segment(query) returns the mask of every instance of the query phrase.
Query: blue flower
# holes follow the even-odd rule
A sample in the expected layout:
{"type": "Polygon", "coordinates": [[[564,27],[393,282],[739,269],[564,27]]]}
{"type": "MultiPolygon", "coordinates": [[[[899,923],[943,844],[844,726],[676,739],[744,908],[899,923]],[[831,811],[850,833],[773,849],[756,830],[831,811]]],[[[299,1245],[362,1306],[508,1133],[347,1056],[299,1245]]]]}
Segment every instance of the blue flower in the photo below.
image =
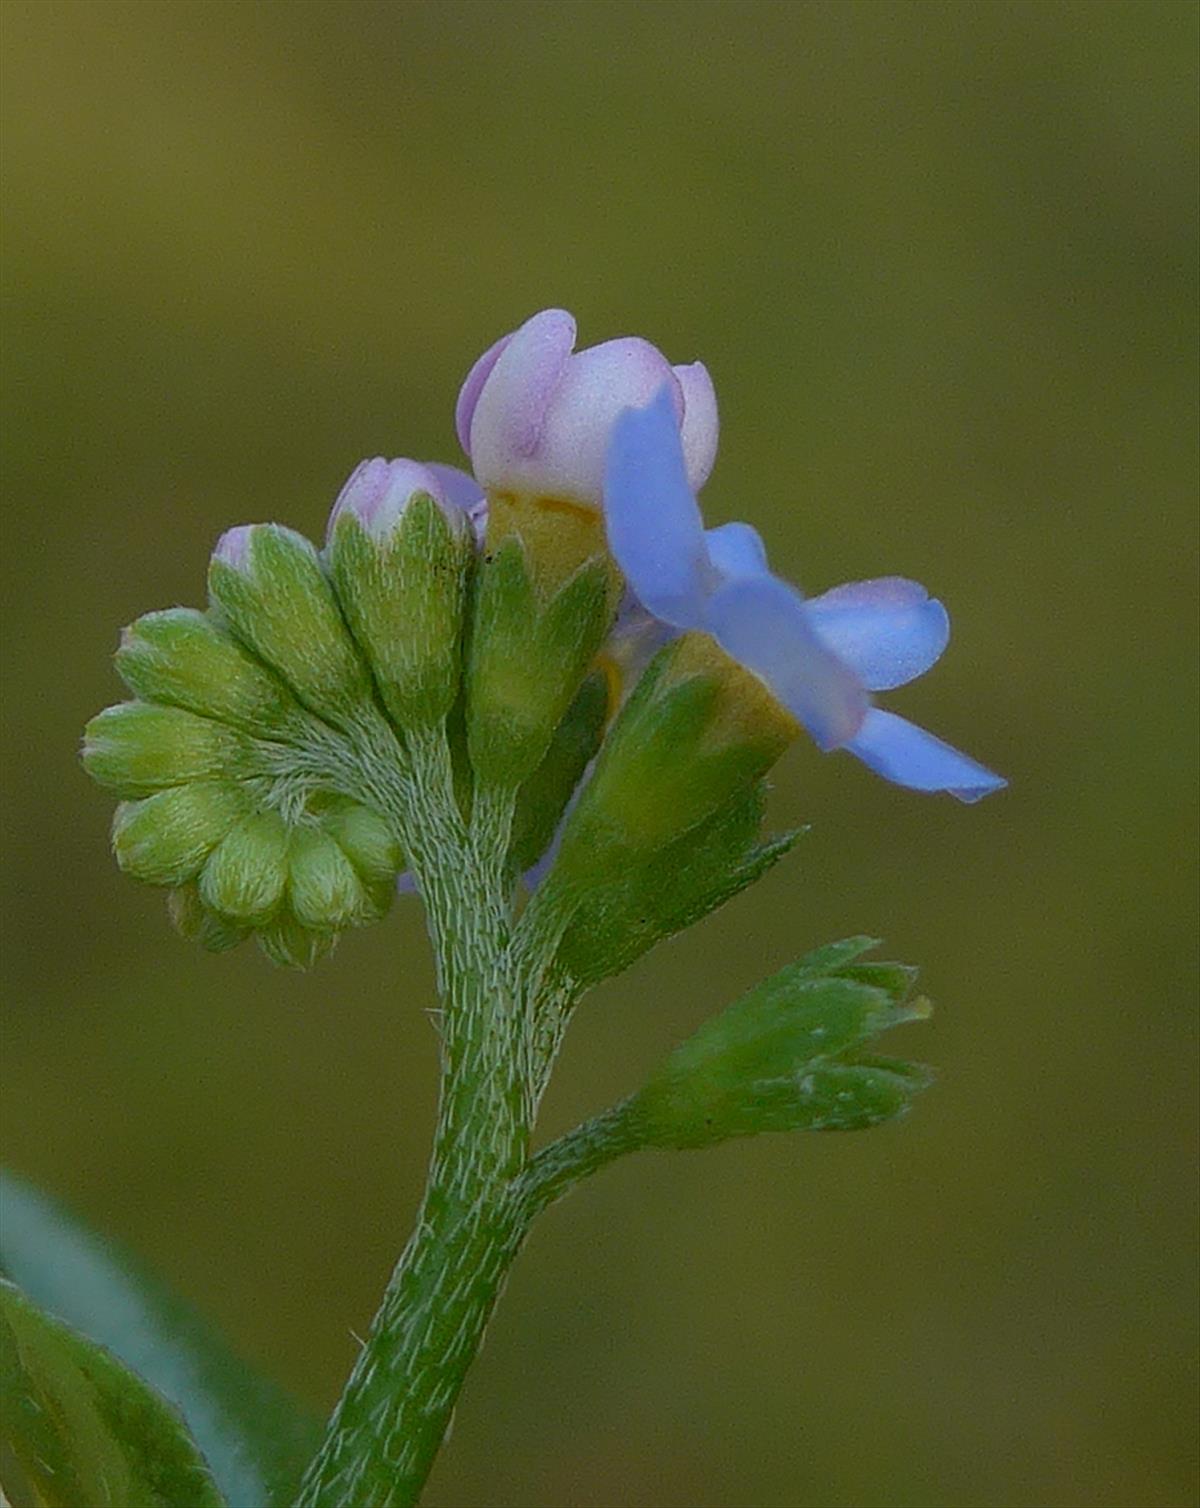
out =
{"type": "Polygon", "coordinates": [[[674,630],[706,632],[734,659],[761,678],[824,752],[844,747],[887,780],[921,791],[945,791],[969,803],[1007,785],[1004,779],[909,721],[874,705],[869,692],[889,690],[920,676],[936,662],[949,639],[946,609],[916,583],[895,577],[844,585],[810,601],[769,570],[762,540],[751,526],[737,522],[706,531],[686,470],[677,423],[667,390],[662,390],[646,408],[627,408],[615,422],[607,455],[603,497],[609,544],[633,594],[651,615],[674,630]]]}

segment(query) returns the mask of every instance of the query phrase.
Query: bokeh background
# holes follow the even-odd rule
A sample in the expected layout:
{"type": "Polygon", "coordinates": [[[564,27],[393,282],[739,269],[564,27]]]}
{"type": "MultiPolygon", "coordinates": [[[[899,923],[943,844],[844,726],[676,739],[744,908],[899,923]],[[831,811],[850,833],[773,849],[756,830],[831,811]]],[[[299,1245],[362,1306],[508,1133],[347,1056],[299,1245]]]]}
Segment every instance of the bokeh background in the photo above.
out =
{"type": "Polygon", "coordinates": [[[210,544],[232,522],[276,518],[319,536],[338,484],[362,454],[457,458],[450,416],[459,379],[479,350],[540,306],[574,309],[585,342],[635,332],[713,369],[723,407],[723,450],[705,500],[711,519],[753,518],[781,568],[808,588],[894,571],[920,578],[951,604],[956,638],[938,671],[891,702],[1011,776],[1011,790],[973,810],[887,788],[852,761],[798,748],[778,771],[777,821],[811,820],[813,834],[766,882],[593,997],[580,1014],[544,1115],[548,1135],[629,1090],[666,1048],[747,986],[816,943],[865,929],[923,970],[938,1013],[902,1044],[942,1077],[908,1123],[857,1136],[774,1138],[622,1163],[545,1217],[520,1262],[428,1493],[432,1508],[767,1508],[771,1505],[1187,1505],[1195,1500],[1195,6],[1189,3],[770,3],[476,0],[466,3],[6,0],[4,28],[4,971],[4,1157],[141,1254],[315,1409],[333,1400],[418,1201],[434,1106],[431,964],[412,902],[305,978],[272,970],[253,949],[213,960],[173,937],[159,896],[121,879],[106,853],[111,802],[76,767],[81,724],[120,692],[108,659],[119,626],[150,607],[199,602],[210,544]]]}

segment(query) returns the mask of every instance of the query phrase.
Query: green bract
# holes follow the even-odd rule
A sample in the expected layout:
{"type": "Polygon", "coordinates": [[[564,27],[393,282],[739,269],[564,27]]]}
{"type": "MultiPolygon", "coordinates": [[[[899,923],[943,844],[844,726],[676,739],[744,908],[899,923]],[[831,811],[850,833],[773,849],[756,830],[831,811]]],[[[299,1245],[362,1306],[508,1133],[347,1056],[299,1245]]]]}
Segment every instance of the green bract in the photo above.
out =
{"type": "Polygon", "coordinates": [[[539,765],[520,789],[514,813],[510,849],[511,866],[517,873],[534,864],[548,848],[564,811],[601,742],[608,708],[608,687],[604,675],[597,671],[588,675],[555,732],[539,765]]]}
{"type": "Polygon", "coordinates": [[[765,790],[759,782],[735,797],[684,836],[637,861],[631,861],[620,875],[588,886],[563,935],[555,957],[555,974],[573,994],[622,971],[659,941],[695,923],[761,876],[789,851],[802,834],[800,829],[765,842],[760,837],[765,805],[765,790]]]}
{"type": "Polygon", "coordinates": [[[874,1056],[863,1050],[886,1028],[929,1015],[928,1002],[906,1003],[915,973],[899,965],[856,965],[858,957],[874,944],[870,939],[857,938],[818,952],[779,972],[705,1025],[668,1057],[633,1101],[629,1112],[647,1145],[697,1147],[763,1131],[861,1129],[905,1112],[913,1096],[930,1083],[929,1071],[918,1065],[874,1056]]]}

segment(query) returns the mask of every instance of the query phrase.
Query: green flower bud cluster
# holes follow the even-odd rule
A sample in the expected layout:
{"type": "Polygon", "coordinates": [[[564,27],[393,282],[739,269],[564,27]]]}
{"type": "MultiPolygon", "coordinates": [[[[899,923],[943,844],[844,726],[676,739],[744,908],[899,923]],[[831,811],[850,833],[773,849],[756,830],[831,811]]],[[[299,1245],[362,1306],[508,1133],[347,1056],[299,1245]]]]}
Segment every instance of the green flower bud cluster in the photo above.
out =
{"type": "Polygon", "coordinates": [[[180,933],[216,952],[232,947],[253,934],[274,962],[307,968],[331,948],[341,930],[379,919],[390,906],[403,855],[384,817],[360,801],[326,787],[309,773],[313,753],[354,723],[371,696],[369,675],[347,631],[311,546],[286,531],[265,527],[252,531],[253,575],[217,559],[212,564],[214,610],[208,613],[182,608],[147,614],[124,632],[116,658],[118,672],[138,699],[109,708],[88,723],[82,757],[89,774],[124,798],[115,815],[112,843],[119,867],[140,881],[170,888],[170,912],[180,933]]]}
{"type": "MultiPolygon", "coordinates": [[[[199,869],[172,892],[171,913],[180,932],[214,952],[233,947],[254,931],[266,955],[276,962],[306,969],[331,949],[340,931],[381,919],[391,905],[400,859],[398,848],[381,819],[362,804],[335,796],[316,803],[301,820],[288,823],[277,810],[243,811],[206,855],[199,869]]],[[[131,868],[120,817],[114,841],[120,863],[131,868]]]]}

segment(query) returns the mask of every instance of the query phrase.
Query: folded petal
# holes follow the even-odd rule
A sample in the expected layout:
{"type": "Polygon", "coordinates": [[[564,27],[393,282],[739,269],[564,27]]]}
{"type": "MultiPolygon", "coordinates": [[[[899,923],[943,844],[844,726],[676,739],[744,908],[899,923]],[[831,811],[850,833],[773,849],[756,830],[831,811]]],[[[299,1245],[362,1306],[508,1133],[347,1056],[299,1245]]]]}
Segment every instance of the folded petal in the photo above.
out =
{"type": "Polygon", "coordinates": [[[873,707],[868,710],[856,735],[846,743],[846,748],[883,777],[898,784],[921,791],[946,791],[961,801],[971,803],[1007,785],[1007,781],[913,723],[880,708],[873,707]]]}
{"type": "Polygon", "coordinates": [[[456,402],[455,419],[456,432],[463,451],[470,456],[471,450],[470,436],[472,421],[479,396],[498,359],[513,338],[513,331],[498,340],[476,360],[463,383],[456,402]]]}
{"type": "Polygon", "coordinates": [[[469,513],[485,500],[483,491],[472,475],[458,468],[439,462],[426,462],[425,467],[439,482],[444,500],[469,513]]]}
{"type": "Polygon", "coordinates": [[[483,487],[512,485],[522,466],[537,451],[549,405],[568,362],[575,339],[575,321],[566,311],[551,309],[536,314],[509,337],[498,352],[494,346],[471,371],[459,400],[464,413],[474,404],[469,417],[468,449],[475,473],[483,487]],[[480,375],[478,368],[496,352],[490,368],[480,375]]]}
{"type": "Polygon", "coordinates": [[[807,730],[818,746],[827,751],[845,745],[858,731],[869,703],[865,691],[853,671],[826,647],[809,622],[803,597],[793,588],[772,574],[740,576],[725,581],[709,598],[705,627],[729,655],[762,678],[776,697],[807,730]]]}
{"type": "Polygon", "coordinates": [[[886,690],[905,684],[931,668],[945,648],[949,637],[949,619],[943,605],[917,583],[895,576],[839,586],[807,602],[811,623],[827,646],[850,666],[869,690],[886,690]]]}
{"type": "Polygon", "coordinates": [[[606,454],[614,423],[625,408],[646,406],[665,385],[669,393],[675,431],[685,416],[682,390],[666,358],[652,344],[635,336],[608,341],[577,353],[567,362],[546,414],[535,455],[521,477],[531,489],[596,507],[600,506],[606,454]]]}
{"type": "Polygon", "coordinates": [[[764,574],[769,570],[765,546],[757,530],[744,522],[733,522],[706,530],[706,542],[712,564],[721,577],[734,577],[764,574]]]}
{"type": "Polygon", "coordinates": [[[716,394],[710,374],[702,362],[673,366],[673,372],[679,383],[683,399],[683,414],[681,433],[688,479],[694,491],[699,491],[709,477],[716,457],[719,429],[716,394]]]}
{"type": "Polygon", "coordinates": [[[700,511],[687,478],[672,390],[665,383],[648,407],[627,409],[614,423],[607,455],[603,496],[609,546],[634,595],[651,614],[673,626],[686,629],[703,626],[706,594],[716,578],[708,556],[700,511]]]}

